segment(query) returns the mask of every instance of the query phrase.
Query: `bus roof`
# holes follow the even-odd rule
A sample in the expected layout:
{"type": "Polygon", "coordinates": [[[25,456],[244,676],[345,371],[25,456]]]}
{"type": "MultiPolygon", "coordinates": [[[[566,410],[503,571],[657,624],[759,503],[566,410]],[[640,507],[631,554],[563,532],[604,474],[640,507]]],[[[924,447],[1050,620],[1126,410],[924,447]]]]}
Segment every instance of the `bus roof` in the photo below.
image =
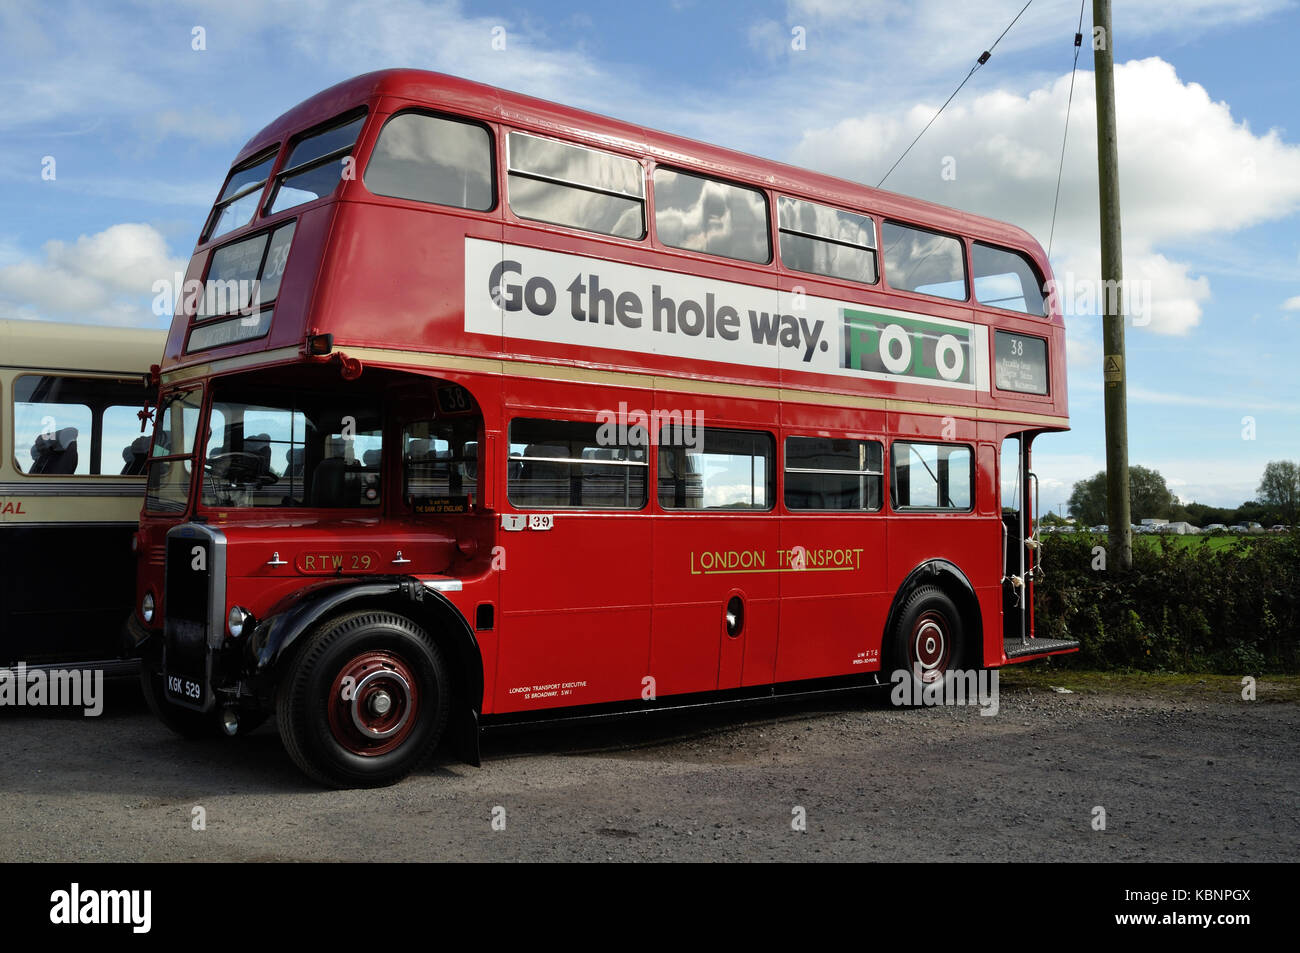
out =
{"type": "Polygon", "coordinates": [[[167,333],[165,329],[147,329],[29,320],[0,319],[0,367],[16,369],[49,369],[138,374],[147,372],[151,364],[157,363],[162,359],[167,333]]]}
{"type": "Polygon", "coordinates": [[[1004,222],[672,134],[446,74],[414,69],[390,69],[366,73],[334,85],[290,109],[251,138],[236,157],[235,165],[278,142],[363,103],[387,97],[498,122],[548,128],[552,133],[593,144],[642,153],[659,161],[800,194],[807,197],[953,231],[1030,250],[1046,266],[1046,257],[1036,239],[1024,229],[1004,222]]]}

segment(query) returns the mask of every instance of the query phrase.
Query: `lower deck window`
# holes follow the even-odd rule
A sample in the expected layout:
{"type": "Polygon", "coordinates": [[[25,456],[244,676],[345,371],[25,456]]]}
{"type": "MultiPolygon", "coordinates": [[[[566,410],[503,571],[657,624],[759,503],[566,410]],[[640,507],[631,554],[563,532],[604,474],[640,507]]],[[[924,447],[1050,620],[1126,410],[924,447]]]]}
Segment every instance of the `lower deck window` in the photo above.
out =
{"type": "Polygon", "coordinates": [[[896,442],[892,445],[891,486],[891,504],[895,510],[915,509],[968,511],[973,508],[974,469],[972,448],[962,445],[896,442]]]}
{"type": "Polygon", "coordinates": [[[825,437],[792,437],[786,439],[784,501],[789,510],[878,511],[881,507],[883,476],[883,447],[879,442],[825,437]]]}
{"type": "Polygon", "coordinates": [[[59,375],[19,375],[13,384],[14,461],[17,472],[32,475],[142,475],[149,453],[150,436],[142,431],[140,413],[149,395],[141,379],[94,378],[59,375]]]}
{"type": "Polygon", "coordinates": [[[522,508],[549,508],[572,507],[607,509],[641,509],[647,501],[648,448],[634,445],[630,433],[626,444],[605,440],[607,427],[591,422],[530,419],[511,420],[509,429],[508,496],[512,505],[522,508]]]}
{"type": "Polygon", "coordinates": [[[462,417],[445,420],[416,421],[405,425],[403,433],[403,467],[406,498],[420,512],[462,512],[477,489],[478,461],[478,417],[462,417]]]}
{"type": "Polygon", "coordinates": [[[667,509],[709,509],[768,510],[772,507],[775,487],[774,440],[769,433],[712,429],[697,430],[693,440],[678,439],[689,434],[689,430],[681,428],[666,428],[660,432],[658,475],[658,494],[660,505],[667,509]]]}

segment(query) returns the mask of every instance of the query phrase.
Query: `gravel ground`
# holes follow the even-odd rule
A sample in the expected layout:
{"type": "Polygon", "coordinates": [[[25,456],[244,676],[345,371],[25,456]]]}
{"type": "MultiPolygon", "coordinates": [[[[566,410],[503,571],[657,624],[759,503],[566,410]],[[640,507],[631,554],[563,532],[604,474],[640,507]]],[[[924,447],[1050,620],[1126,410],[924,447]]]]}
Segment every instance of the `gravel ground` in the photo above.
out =
{"type": "Polygon", "coordinates": [[[1300,707],[1289,692],[1270,698],[1265,680],[1255,703],[1224,690],[1145,690],[1119,679],[1114,686],[1060,694],[1004,676],[998,716],[982,717],[976,708],[894,709],[880,690],[740,710],[696,712],[537,730],[503,729],[485,736],[481,769],[440,759],[394,788],[364,791],[323,791],[302,778],[284,753],[272,724],[242,739],[186,743],[150,717],[132,682],[110,683],[107,709],[100,718],[10,710],[0,711],[0,861],[306,860],[989,860],[1294,861],[1300,852],[1300,707]],[[1106,830],[1093,830],[1094,807],[1105,808],[1106,830]],[[207,829],[193,830],[195,807],[203,808],[207,829]],[[796,807],[803,809],[807,830],[793,830],[796,807]]]}

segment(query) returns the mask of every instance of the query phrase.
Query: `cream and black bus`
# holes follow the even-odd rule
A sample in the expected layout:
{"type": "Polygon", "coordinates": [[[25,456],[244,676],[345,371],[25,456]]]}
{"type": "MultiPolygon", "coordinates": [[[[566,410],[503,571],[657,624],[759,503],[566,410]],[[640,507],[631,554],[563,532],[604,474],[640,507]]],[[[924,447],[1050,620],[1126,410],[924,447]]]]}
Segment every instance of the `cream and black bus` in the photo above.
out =
{"type": "Polygon", "coordinates": [[[145,467],[153,430],[150,367],[161,359],[166,331],[0,319],[0,665],[85,665],[130,668],[122,649],[121,626],[131,610],[135,568],[131,547],[143,496],[145,467]]]}

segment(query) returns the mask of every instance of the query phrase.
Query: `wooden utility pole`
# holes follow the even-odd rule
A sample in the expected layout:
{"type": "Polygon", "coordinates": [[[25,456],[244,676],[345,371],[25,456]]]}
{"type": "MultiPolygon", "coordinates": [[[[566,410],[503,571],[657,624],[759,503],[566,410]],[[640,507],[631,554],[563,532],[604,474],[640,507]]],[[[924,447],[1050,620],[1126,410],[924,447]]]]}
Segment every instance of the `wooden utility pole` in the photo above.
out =
{"type": "Polygon", "coordinates": [[[1122,252],[1118,162],[1113,69],[1113,41],[1110,0],[1093,0],[1095,85],[1097,118],[1102,289],[1104,360],[1104,397],[1107,465],[1107,497],[1110,561],[1123,571],[1132,567],[1132,545],[1128,453],[1125,354],[1125,319],[1122,294],[1122,252]]]}

